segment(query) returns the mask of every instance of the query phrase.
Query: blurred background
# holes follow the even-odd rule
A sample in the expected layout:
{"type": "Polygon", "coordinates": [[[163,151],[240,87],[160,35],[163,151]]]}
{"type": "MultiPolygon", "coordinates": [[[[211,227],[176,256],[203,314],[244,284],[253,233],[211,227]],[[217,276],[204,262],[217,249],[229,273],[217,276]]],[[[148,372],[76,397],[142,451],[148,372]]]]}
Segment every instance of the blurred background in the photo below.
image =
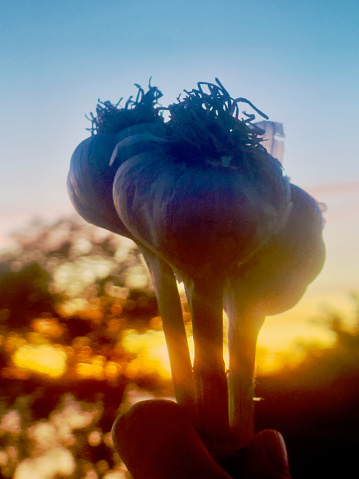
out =
{"type": "MultiPolygon", "coordinates": [[[[287,0],[211,0],[204,2],[145,0],[66,1],[2,1],[0,7],[1,114],[0,123],[1,186],[0,191],[0,467],[3,478],[53,478],[120,479],[130,477],[111,447],[110,429],[115,416],[139,398],[172,396],[168,362],[157,306],[148,274],[135,244],[83,223],[75,214],[67,196],[66,179],[71,155],[77,144],[88,136],[90,124],[85,115],[95,111],[98,99],[116,101],[137,94],[136,82],[145,88],[149,81],[163,92],[163,105],[174,102],[181,91],[195,87],[198,81],[213,81],[217,76],[233,97],[245,96],[273,120],[283,123],[286,136],[284,166],[292,181],[327,205],[325,233],[327,259],[325,267],[299,304],[287,313],[266,319],[258,342],[256,395],[265,399],[256,404],[257,430],[270,426],[279,429],[287,440],[293,477],[325,477],[327,472],[351,470],[358,441],[358,363],[359,173],[357,127],[359,68],[359,33],[357,27],[359,6],[349,0],[292,3],[287,0]]],[[[191,335],[189,311],[183,303],[189,339],[191,335]]]]}

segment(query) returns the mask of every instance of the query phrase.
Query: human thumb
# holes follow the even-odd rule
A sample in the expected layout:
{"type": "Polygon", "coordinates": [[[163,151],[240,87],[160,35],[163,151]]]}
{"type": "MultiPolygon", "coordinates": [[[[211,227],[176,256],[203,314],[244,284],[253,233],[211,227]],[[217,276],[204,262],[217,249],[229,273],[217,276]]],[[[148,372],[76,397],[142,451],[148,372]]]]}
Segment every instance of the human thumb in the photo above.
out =
{"type": "Polygon", "coordinates": [[[179,406],[175,402],[163,400],[150,400],[137,403],[125,413],[117,418],[112,429],[113,441],[117,451],[134,479],[232,479],[229,475],[217,464],[208,451],[194,428],[179,406]]]}

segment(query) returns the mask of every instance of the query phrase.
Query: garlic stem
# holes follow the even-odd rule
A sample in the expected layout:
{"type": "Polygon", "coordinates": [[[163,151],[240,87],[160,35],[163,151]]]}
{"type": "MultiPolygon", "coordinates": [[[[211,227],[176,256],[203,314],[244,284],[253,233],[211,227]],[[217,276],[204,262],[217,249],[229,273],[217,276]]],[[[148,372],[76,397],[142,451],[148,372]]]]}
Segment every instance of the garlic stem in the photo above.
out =
{"type": "Polygon", "coordinates": [[[251,336],[247,338],[243,335],[237,335],[238,331],[233,332],[237,337],[233,342],[229,342],[230,358],[230,370],[228,374],[229,406],[229,418],[231,433],[236,448],[245,447],[254,435],[254,406],[253,402],[254,394],[254,373],[256,342],[256,337],[251,336]]]}
{"type": "Polygon", "coordinates": [[[151,272],[155,288],[158,305],[162,321],[163,329],[169,356],[172,377],[177,403],[185,410],[192,421],[196,422],[196,409],[194,381],[191,362],[188,345],[186,332],[184,324],[180,299],[176,281],[174,274],[170,267],[160,258],[149,251],[142,248],[142,252],[151,272]]]}
{"type": "Polygon", "coordinates": [[[245,447],[253,437],[254,433],[254,377],[256,346],[259,331],[264,321],[264,317],[254,312],[249,308],[244,307],[244,303],[243,298],[238,298],[238,293],[231,296],[226,305],[226,309],[229,320],[228,342],[229,356],[228,388],[229,392],[229,422],[233,444],[235,448],[245,447]]]}
{"type": "Polygon", "coordinates": [[[207,280],[196,280],[187,285],[187,290],[192,313],[193,336],[195,353],[194,360],[194,371],[199,419],[198,430],[208,448],[220,450],[224,448],[229,436],[228,421],[228,401],[227,384],[223,354],[223,288],[221,284],[207,280]]]}

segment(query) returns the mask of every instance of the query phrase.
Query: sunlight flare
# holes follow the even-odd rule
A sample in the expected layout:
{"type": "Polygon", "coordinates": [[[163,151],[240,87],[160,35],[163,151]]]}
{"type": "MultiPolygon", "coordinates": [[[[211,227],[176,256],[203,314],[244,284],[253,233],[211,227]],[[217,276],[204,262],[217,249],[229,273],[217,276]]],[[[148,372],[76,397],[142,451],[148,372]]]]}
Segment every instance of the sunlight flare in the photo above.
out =
{"type": "Polygon", "coordinates": [[[46,375],[53,378],[57,378],[63,375],[66,369],[66,354],[62,349],[48,345],[41,345],[37,346],[25,345],[16,350],[13,356],[13,361],[17,367],[23,369],[46,375]]]}

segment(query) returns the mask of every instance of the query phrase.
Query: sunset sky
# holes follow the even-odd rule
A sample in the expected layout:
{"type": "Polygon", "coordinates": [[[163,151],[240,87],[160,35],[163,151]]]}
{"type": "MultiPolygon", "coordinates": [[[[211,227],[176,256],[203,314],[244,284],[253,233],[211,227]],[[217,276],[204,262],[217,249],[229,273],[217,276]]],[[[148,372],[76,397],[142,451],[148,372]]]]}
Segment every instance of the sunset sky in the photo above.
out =
{"type": "Polygon", "coordinates": [[[51,220],[74,212],[66,192],[66,178],[71,155],[78,143],[87,137],[90,124],[84,115],[95,110],[98,99],[116,101],[136,93],[135,82],[146,88],[150,79],[164,92],[163,104],[174,102],[183,89],[191,89],[199,81],[213,82],[217,76],[233,97],[242,96],[250,100],[273,120],[283,122],[286,136],[285,168],[292,181],[305,189],[327,205],[325,234],[327,257],[325,268],[298,306],[284,315],[268,319],[262,334],[264,343],[287,344],[295,337],[321,336],[321,329],[307,323],[324,307],[345,311],[351,307],[349,292],[359,292],[359,148],[358,144],[359,78],[359,2],[323,0],[220,0],[194,1],[152,0],[52,0],[3,0],[0,5],[0,83],[1,87],[0,150],[1,171],[0,182],[0,246],[5,245],[8,232],[21,227],[36,216],[51,220]]]}

